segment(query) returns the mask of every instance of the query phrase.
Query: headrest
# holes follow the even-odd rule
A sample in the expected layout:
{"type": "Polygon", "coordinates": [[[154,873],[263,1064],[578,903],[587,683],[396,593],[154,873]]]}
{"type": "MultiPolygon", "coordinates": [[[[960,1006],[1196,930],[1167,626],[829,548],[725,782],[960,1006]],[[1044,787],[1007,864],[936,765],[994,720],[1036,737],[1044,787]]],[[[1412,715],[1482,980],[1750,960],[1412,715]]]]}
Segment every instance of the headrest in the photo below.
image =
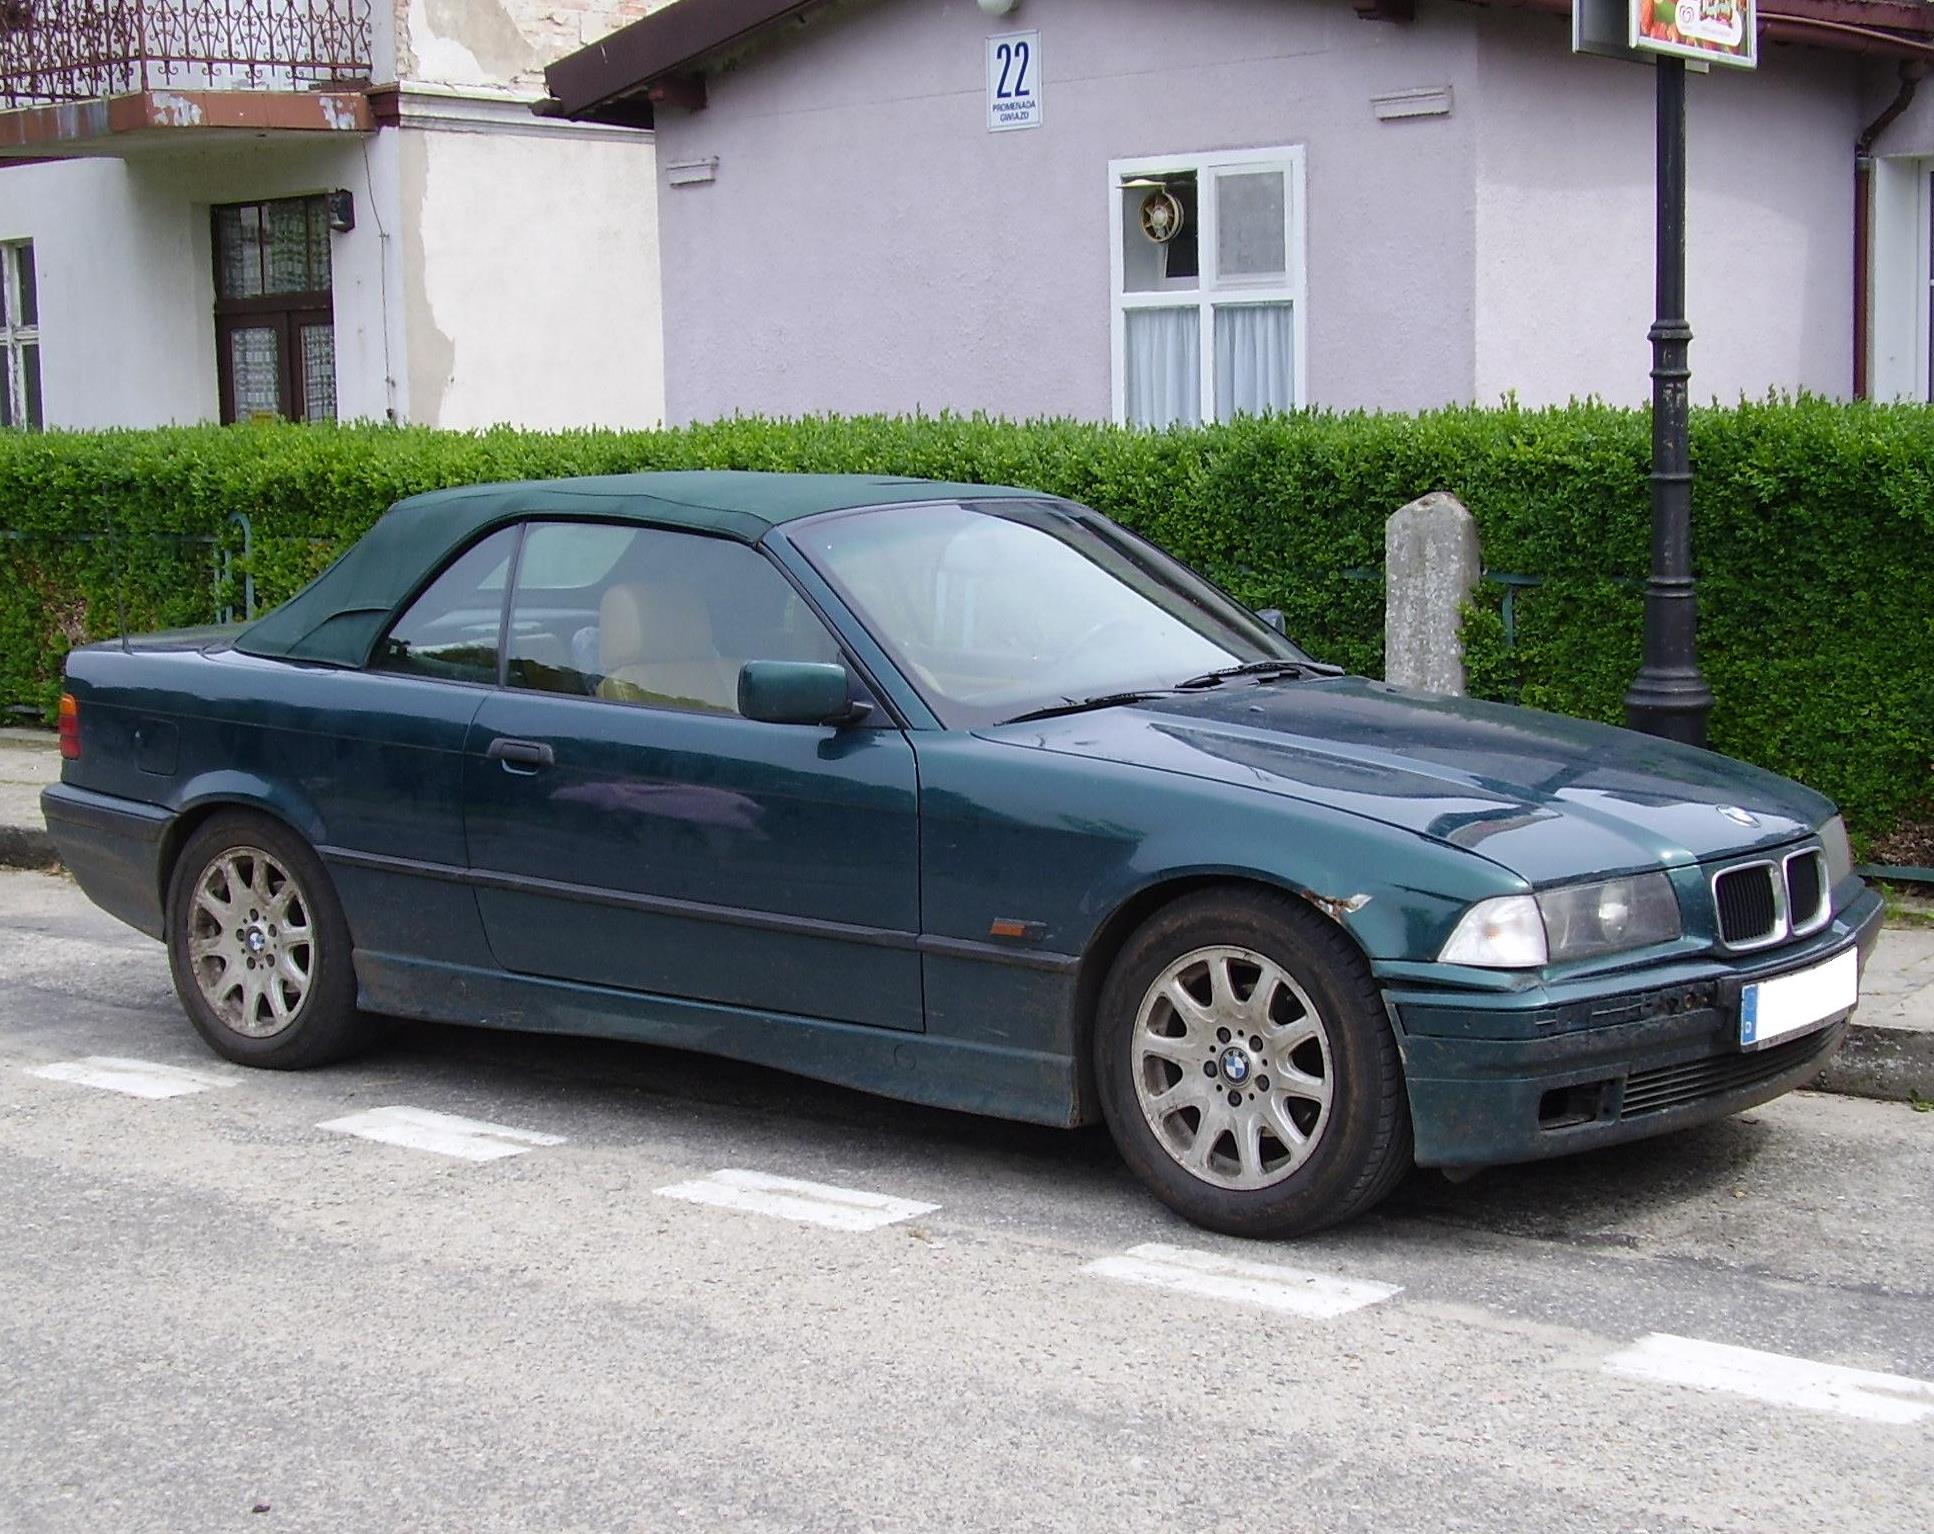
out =
{"type": "Polygon", "coordinates": [[[608,587],[601,602],[599,629],[599,662],[605,672],[642,663],[716,659],[710,611],[697,593],[685,587],[629,581],[608,587]]]}

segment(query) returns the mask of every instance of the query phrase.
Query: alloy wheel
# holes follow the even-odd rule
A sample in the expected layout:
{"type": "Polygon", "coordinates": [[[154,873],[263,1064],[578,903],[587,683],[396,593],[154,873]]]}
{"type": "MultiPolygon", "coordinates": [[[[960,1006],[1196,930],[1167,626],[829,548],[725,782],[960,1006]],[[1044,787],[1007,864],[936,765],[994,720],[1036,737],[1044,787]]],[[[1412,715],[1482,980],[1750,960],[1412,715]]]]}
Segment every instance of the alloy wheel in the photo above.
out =
{"type": "Polygon", "coordinates": [[[1331,1043],[1326,1025],[1308,992],[1270,958],[1246,947],[1220,946],[1196,949],[1171,963],[1146,990],[1133,1031],[1133,1082],[1146,1121],[1175,1163],[1197,1178],[1224,1188],[1252,1191],[1279,1183],[1305,1164],[1329,1125],[1334,1082],[1331,1043]]]}
{"type": "Polygon", "coordinates": [[[222,851],[207,864],[196,881],[189,916],[188,953],[194,979],[209,1008],[224,1025],[247,1038],[263,1039],[278,1035],[296,1022],[317,970],[318,947],[303,889],[280,862],[259,848],[238,845],[222,851]]]}

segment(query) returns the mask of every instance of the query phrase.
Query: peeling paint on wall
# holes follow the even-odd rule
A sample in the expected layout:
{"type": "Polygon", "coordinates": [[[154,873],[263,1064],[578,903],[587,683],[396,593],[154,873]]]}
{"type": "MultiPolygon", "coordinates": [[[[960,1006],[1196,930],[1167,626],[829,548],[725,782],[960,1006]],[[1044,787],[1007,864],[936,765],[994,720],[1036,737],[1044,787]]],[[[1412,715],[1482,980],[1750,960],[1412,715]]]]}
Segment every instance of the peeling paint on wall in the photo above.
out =
{"type": "Polygon", "coordinates": [[[203,125],[203,113],[199,104],[192,98],[171,92],[157,91],[152,94],[153,121],[159,126],[176,127],[193,127],[203,125]]]}
{"type": "Polygon", "coordinates": [[[422,213],[428,202],[428,157],[431,135],[407,134],[400,139],[399,190],[401,206],[418,212],[402,221],[405,354],[408,360],[408,395],[413,422],[430,426],[442,425],[443,400],[454,376],[456,347],[446,332],[438,326],[429,288],[422,213]]]}
{"type": "Polygon", "coordinates": [[[331,129],[341,131],[355,131],[359,126],[357,112],[350,101],[325,92],[317,98],[324,118],[331,129]]]}
{"type": "Polygon", "coordinates": [[[672,0],[397,0],[398,77],[441,84],[536,88],[545,65],[658,9],[672,0]]]}

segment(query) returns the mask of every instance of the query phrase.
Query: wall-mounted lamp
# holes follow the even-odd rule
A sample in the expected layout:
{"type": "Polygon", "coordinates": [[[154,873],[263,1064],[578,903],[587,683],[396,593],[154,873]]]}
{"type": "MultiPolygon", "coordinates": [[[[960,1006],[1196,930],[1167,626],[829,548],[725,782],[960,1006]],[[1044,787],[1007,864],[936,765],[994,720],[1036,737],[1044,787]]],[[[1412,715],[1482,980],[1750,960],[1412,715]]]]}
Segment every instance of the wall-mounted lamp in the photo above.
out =
{"type": "Polygon", "coordinates": [[[355,228],[355,214],[353,193],[346,189],[337,189],[326,194],[325,203],[327,225],[333,232],[348,233],[355,228]]]}
{"type": "Polygon", "coordinates": [[[1003,17],[1012,13],[1016,8],[1019,0],[977,0],[979,8],[986,14],[993,17],[1003,17]]]}

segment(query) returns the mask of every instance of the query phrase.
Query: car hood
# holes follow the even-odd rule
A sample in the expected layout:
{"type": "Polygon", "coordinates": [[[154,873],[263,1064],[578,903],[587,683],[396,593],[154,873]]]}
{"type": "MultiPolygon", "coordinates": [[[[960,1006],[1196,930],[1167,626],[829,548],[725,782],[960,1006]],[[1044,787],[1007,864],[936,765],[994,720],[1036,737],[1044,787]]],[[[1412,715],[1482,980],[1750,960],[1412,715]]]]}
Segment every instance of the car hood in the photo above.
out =
{"type": "Polygon", "coordinates": [[[1227,683],[1213,690],[989,729],[985,737],[1014,745],[1148,767],[1258,789],[1358,814],[1481,854],[1540,886],[1586,875],[1679,865],[1791,840],[1812,830],[1832,812],[1830,801],[1796,783],[1728,757],[1608,726],[1523,708],[1418,692],[1359,678],[1227,683]]]}

